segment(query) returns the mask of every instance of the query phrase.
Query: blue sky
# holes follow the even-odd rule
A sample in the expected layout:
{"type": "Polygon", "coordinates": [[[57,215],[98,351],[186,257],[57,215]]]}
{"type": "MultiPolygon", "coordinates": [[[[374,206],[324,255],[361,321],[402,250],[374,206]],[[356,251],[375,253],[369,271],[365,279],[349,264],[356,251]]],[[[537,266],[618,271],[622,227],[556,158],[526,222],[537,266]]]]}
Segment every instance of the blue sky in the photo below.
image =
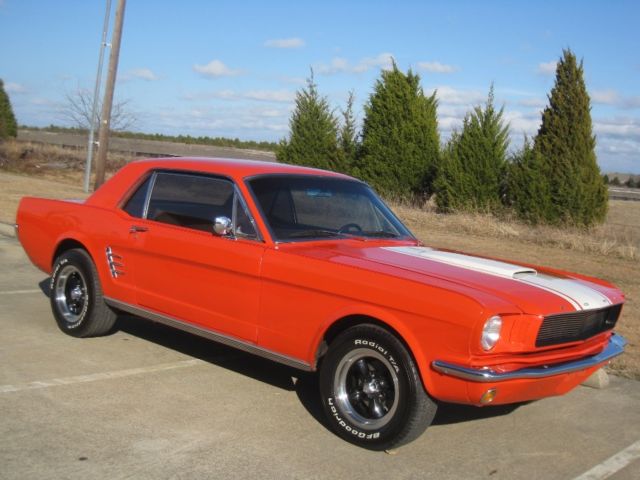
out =
{"type": "MultiPolygon", "coordinates": [[[[443,142],[459,126],[466,111],[485,100],[490,84],[494,82],[497,102],[503,106],[512,131],[512,148],[520,148],[524,134],[534,135],[540,123],[540,114],[553,83],[554,67],[564,48],[569,47],[584,61],[586,85],[590,92],[599,163],[604,171],[640,172],[640,2],[632,1],[383,1],[207,1],[129,0],[127,5],[115,98],[129,101],[138,118],[137,131],[233,137],[260,140],[278,140],[288,134],[288,122],[295,95],[313,66],[318,87],[337,111],[343,108],[350,89],[356,94],[358,118],[362,120],[362,108],[383,68],[388,68],[391,55],[403,71],[411,68],[421,75],[423,88],[428,94],[437,88],[439,102],[438,117],[443,142]]],[[[80,88],[92,90],[95,79],[105,5],[105,0],[0,0],[0,73],[20,124],[40,126],[64,123],[60,112],[66,95],[80,88]]]]}

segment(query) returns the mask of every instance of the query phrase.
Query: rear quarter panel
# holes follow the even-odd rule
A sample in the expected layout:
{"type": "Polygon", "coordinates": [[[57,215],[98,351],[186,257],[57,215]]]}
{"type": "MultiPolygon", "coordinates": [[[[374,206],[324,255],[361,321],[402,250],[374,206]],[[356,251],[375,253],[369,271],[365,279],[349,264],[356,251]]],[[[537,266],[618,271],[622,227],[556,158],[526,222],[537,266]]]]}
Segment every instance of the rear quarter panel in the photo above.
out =
{"type": "Polygon", "coordinates": [[[124,301],[133,301],[131,287],[133,280],[132,276],[121,278],[117,284],[113,282],[106,262],[105,249],[107,245],[119,245],[126,244],[128,240],[128,227],[131,221],[125,212],[77,202],[24,197],[19,206],[16,221],[18,225],[18,237],[31,262],[47,274],[52,274],[56,251],[64,240],[72,240],[81,244],[91,256],[98,272],[104,294],[118,298],[124,301]]]}

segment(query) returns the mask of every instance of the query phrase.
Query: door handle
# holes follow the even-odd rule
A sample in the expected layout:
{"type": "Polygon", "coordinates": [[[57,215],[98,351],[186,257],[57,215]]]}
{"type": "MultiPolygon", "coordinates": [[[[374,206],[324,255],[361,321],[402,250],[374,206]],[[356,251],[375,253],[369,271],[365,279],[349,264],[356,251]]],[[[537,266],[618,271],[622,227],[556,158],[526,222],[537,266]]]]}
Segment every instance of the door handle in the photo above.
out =
{"type": "Polygon", "coordinates": [[[147,232],[148,230],[148,228],[144,226],[134,225],[130,227],[129,232],[129,233],[133,234],[134,233],[138,233],[147,232]]]}

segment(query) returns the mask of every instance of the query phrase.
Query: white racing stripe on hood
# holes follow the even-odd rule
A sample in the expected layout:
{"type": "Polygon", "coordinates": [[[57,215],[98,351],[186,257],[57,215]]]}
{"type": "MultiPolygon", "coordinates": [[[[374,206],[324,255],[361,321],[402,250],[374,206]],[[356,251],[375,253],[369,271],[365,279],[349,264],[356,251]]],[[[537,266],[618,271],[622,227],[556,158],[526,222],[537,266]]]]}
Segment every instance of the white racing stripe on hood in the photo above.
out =
{"type": "Polygon", "coordinates": [[[507,278],[530,285],[554,294],[568,302],[577,310],[588,310],[601,308],[611,305],[611,301],[601,293],[581,283],[574,280],[539,273],[533,269],[508,263],[461,254],[436,250],[428,247],[381,247],[385,250],[434,261],[500,277],[507,278]]]}

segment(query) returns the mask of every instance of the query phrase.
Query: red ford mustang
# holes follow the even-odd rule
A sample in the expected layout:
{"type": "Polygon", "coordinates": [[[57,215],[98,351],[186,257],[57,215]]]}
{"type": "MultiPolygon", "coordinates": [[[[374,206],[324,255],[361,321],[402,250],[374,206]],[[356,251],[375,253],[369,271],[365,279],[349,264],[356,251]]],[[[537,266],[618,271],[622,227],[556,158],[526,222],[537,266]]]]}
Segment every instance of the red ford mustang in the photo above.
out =
{"type": "Polygon", "coordinates": [[[568,392],[624,349],[624,338],[612,333],[625,299],[620,291],[604,281],[541,267],[511,263],[430,248],[420,243],[366,184],[347,176],[320,170],[263,162],[184,158],[139,161],[127,165],[83,203],[24,197],[17,213],[17,235],[33,263],[52,277],[50,299],[55,318],[62,332],[79,337],[103,335],[112,329],[118,312],[126,312],[160,322],[306,371],[318,370],[322,403],[336,434],[368,449],[387,449],[416,439],[433,420],[437,401],[478,405],[515,403],[568,392]]]}

